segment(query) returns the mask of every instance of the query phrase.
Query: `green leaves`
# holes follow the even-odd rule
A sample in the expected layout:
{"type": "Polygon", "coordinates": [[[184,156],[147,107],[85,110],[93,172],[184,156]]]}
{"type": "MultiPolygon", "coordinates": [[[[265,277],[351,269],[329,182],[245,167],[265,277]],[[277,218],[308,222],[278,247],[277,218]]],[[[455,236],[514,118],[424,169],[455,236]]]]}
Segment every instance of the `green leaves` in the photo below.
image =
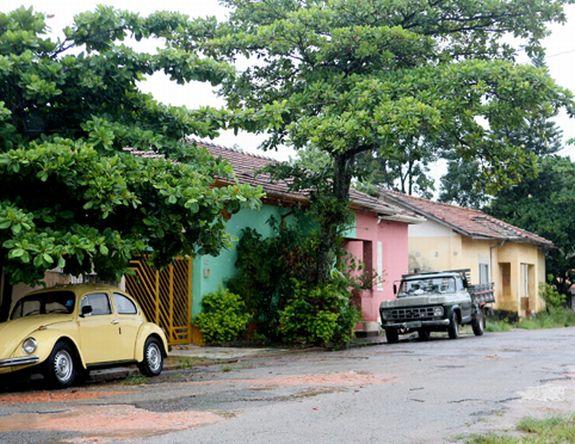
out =
{"type": "Polygon", "coordinates": [[[186,35],[188,39],[214,29],[213,21],[193,22],[178,13],[156,13],[146,17],[108,7],[98,7],[93,11],[80,14],[65,32],[64,41],[50,39],[44,15],[24,8],[0,15],[0,199],[0,266],[13,282],[37,283],[46,271],[57,267],[72,275],[96,272],[101,279],[116,279],[126,272],[130,259],[148,254],[157,265],[168,264],[173,257],[203,253],[215,254],[230,241],[225,232],[225,214],[232,214],[244,206],[258,206],[262,192],[246,186],[214,187],[215,177],[231,178],[231,166],[211,158],[207,151],[185,141],[188,136],[214,137],[226,122],[227,112],[207,107],[192,110],[164,105],[140,90],[139,83],[157,72],[166,72],[175,82],[206,81],[216,84],[233,74],[229,64],[190,50],[193,44],[184,50],[167,43],[152,54],[138,51],[119,43],[131,37],[141,39],[186,35]],[[126,147],[163,154],[165,158],[141,157],[123,152],[126,147]]]}

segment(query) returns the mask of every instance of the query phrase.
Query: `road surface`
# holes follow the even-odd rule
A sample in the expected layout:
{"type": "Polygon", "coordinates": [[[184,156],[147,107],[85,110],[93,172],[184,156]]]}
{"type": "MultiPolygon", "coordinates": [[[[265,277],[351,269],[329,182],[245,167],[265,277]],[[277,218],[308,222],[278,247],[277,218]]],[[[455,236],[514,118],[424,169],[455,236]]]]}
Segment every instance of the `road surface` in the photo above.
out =
{"type": "Polygon", "coordinates": [[[140,379],[101,384],[93,384],[55,392],[42,391],[36,386],[4,389],[0,394],[0,442],[106,442],[257,443],[344,443],[373,442],[418,443],[461,442],[470,434],[509,429],[523,416],[542,416],[575,412],[575,328],[531,331],[518,330],[507,333],[491,333],[479,338],[469,335],[454,341],[445,339],[440,335],[428,342],[406,341],[393,345],[381,345],[336,352],[308,351],[263,358],[249,358],[233,364],[215,365],[170,372],[140,385],[140,379]]]}

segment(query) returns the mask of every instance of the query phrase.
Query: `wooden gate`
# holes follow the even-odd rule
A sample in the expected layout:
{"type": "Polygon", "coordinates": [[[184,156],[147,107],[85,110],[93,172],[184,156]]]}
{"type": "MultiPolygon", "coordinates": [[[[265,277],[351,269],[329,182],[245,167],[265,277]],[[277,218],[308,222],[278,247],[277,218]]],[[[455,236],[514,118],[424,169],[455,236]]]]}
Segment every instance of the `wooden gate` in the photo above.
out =
{"type": "Polygon", "coordinates": [[[192,259],[177,259],[164,269],[157,269],[151,266],[144,260],[135,260],[131,262],[131,268],[135,274],[125,276],[126,286],[126,291],[138,301],[148,319],[161,326],[167,334],[169,343],[173,345],[178,344],[187,344],[191,342],[192,263],[192,259]]]}

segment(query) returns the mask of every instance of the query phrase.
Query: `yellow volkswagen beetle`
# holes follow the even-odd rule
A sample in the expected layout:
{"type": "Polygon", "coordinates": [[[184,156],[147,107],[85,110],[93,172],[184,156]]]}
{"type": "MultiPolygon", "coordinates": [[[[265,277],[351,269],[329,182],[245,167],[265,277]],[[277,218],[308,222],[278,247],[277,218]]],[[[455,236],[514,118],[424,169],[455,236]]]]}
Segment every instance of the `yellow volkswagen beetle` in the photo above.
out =
{"type": "Polygon", "coordinates": [[[61,388],[71,386],[79,376],[87,374],[90,369],[137,363],[141,372],[147,376],[156,376],[161,373],[168,348],[166,336],[160,327],[147,321],[138,304],[127,294],[114,287],[86,285],[75,285],[35,291],[17,301],[7,322],[0,324],[0,375],[26,369],[40,371],[52,386],[61,388]]]}

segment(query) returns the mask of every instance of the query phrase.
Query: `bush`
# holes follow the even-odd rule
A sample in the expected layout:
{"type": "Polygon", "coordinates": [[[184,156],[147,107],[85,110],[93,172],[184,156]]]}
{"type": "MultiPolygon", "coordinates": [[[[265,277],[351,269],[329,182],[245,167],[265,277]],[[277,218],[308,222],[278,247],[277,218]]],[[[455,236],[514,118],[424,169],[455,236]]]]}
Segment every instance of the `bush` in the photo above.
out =
{"type": "Polygon", "coordinates": [[[558,307],[548,306],[546,311],[541,312],[530,318],[523,319],[518,322],[517,327],[525,329],[555,328],[573,326],[575,325],[575,313],[573,310],[562,307],[558,307]]]}
{"type": "Polygon", "coordinates": [[[545,283],[541,283],[539,289],[540,297],[545,301],[547,310],[558,308],[565,308],[566,299],[565,295],[558,292],[556,288],[552,285],[545,283]]]}
{"type": "Polygon", "coordinates": [[[295,282],[295,289],[294,294],[280,313],[280,331],[283,335],[284,341],[291,343],[315,345],[320,345],[328,347],[340,347],[346,345],[351,340],[354,328],[360,317],[358,310],[352,304],[348,280],[341,276],[337,276],[328,284],[312,287],[300,282],[295,282]]]}
{"type": "Polygon", "coordinates": [[[238,340],[246,330],[247,326],[252,317],[247,313],[245,304],[238,295],[233,293],[228,290],[223,289],[207,295],[202,299],[202,313],[196,317],[196,323],[203,335],[205,341],[209,344],[219,345],[229,343],[238,340]]]}
{"type": "Polygon", "coordinates": [[[236,275],[226,284],[232,292],[240,295],[246,303],[247,309],[253,316],[257,334],[273,341],[280,341],[279,328],[279,315],[294,292],[293,281],[311,281],[314,277],[313,273],[316,268],[313,243],[315,239],[309,232],[305,218],[299,214],[295,214],[290,224],[282,223],[271,217],[269,222],[273,235],[266,238],[251,228],[244,229],[237,247],[236,275]]]}

